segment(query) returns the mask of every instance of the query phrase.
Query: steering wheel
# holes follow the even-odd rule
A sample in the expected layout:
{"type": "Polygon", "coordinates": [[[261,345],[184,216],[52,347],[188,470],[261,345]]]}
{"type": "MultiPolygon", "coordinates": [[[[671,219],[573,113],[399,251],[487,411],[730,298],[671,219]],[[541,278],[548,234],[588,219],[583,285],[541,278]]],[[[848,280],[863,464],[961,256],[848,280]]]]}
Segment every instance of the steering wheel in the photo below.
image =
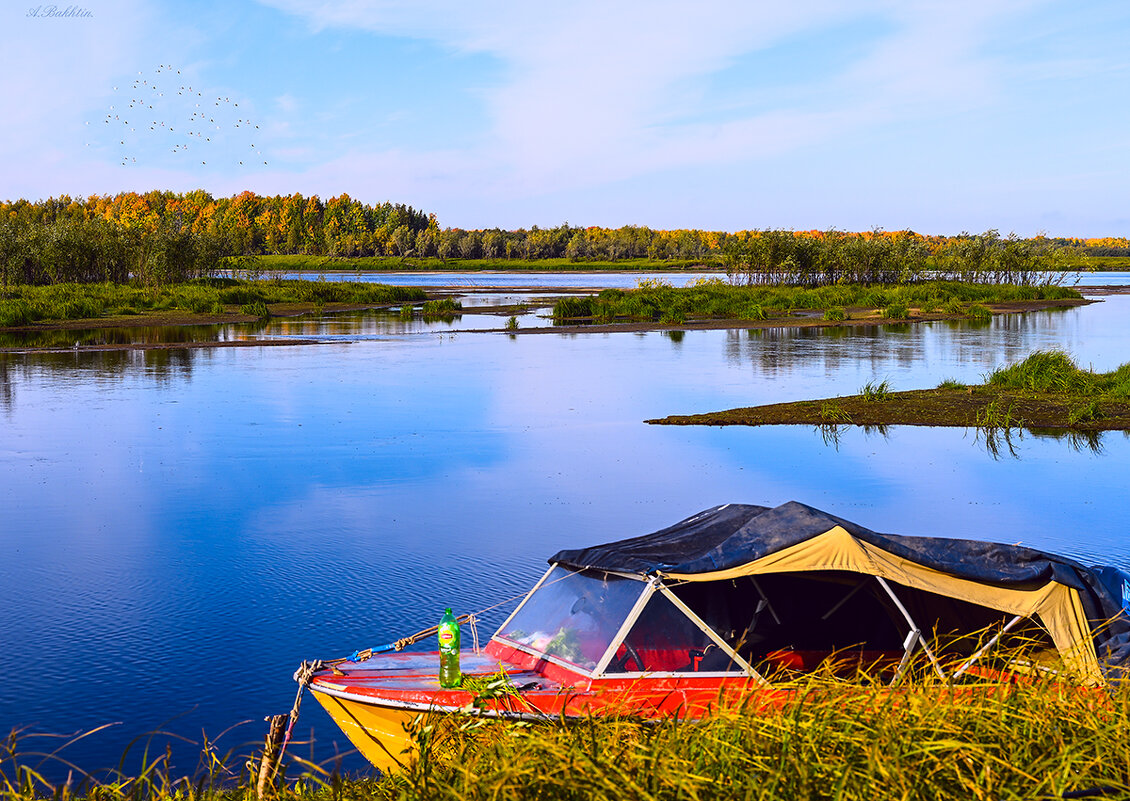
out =
{"type": "Polygon", "coordinates": [[[625,653],[620,657],[614,659],[610,665],[614,672],[627,672],[627,664],[630,658],[635,664],[638,671],[644,671],[644,664],[635,648],[626,640],[622,643],[625,653]]]}

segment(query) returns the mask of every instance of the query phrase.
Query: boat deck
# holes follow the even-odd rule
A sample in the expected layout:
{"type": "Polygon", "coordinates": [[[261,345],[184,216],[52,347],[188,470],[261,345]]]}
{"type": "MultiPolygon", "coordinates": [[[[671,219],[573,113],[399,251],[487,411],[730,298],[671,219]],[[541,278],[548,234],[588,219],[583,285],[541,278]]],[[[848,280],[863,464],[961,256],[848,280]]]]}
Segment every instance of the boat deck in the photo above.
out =
{"type": "Polygon", "coordinates": [[[538,714],[537,698],[558,699],[568,687],[532,669],[523,669],[490,656],[464,651],[460,657],[460,665],[464,678],[464,687],[450,689],[440,688],[438,680],[439,655],[435,652],[381,654],[359,663],[346,663],[336,668],[344,675],[338,675],[329,669],[318,672],[310,684],[312,690],[341,698],[406,709],[448,711],[466,707],[476,699],[476,691],[467,688],[468,679],[488,679],[504,671],[513,691],[498,698],[490,706],[500,712],[538,714]],[[525,703],[514,703],[519,697],[525,703]]]}

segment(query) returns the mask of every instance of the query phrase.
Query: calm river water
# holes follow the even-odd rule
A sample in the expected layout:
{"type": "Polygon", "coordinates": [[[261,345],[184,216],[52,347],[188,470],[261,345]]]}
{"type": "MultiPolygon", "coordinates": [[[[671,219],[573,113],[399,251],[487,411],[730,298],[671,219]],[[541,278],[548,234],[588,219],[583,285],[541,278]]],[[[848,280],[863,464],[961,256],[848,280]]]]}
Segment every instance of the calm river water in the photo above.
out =
{"type": "MultiPolygon", "coordinates": [[[[645,426],[643,419],[768,402],[855,393],[868,381],[888,380],[894,389],[931,387],[947,377],[975,383],[987,371],[1041,348],[1062,347],[1083,363],[1105,371],[1129,360],[1130,296],[1113,295],[1085,308],[995,318],[990,324],[936,323],[879,328],[509,336],[465,331],[471,323],[407,325],[377,312],[296,324],[292,332],[321,335],[322,345],[0,356],[0,649],[9,673],[0,685],[0,734],[10,727],[65,734],[113,722],[121,724],[70,747],[69,756],[87,770],[112,767],[131,739],[157,727],[199,740],[250,719],[221,740],[231,747],[263,736],[262,716],[287,711],[295,695],[291,674],[302,659],[335,657],[430,626],[448,605],[466,612],[509,598],[533,582],[554,551],[652,531],[712,505],[731,501],[773,505],[795,499],[882,531],[1016,542],[1130,568],[1130,534],[1125,521],[1130,438],[1111,432],[1092,445],[1024,434],[996,457],[971,430],[892,428],[885,434],[849,429],[834,443],[810,427],[688,428],[645,426]]],[[[307,700],[299,729],[316,737],[318,759],[347,744],[314,702],[307,700]]],[[[177,766],[191,772],[195,751],[182,745],[177,766]]]]}

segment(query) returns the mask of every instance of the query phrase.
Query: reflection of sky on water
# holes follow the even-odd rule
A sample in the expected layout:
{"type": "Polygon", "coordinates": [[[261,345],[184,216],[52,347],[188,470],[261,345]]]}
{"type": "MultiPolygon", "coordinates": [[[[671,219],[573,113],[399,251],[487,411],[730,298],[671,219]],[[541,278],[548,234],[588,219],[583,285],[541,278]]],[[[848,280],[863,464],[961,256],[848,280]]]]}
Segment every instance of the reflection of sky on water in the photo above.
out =
{"type": "MultiPolygon", "coordinates": [[[[1107,433],[1099,453],[1027,434],[1015,444],[1019,458],[992,459],[971,431],[893,428],[885,436],[848,428],[834,447],[810,427],[688,428],[646,426],[643,419],[775,401],[856,393],[866,381],[888,379],[896,390],[931,386],[948,377],[975,382],[988,369],[1042,347],[1060,346],[1101,370],[1124,362],[1130,296],[1114,296],[1085,308],[996,318],[986,326],[963,322],[881,328],[546,335],[409,335],[307,347],[0,355],[0,625],[9,661],[48,667],[33,684],[0,684],[0,720],[62,732],[119,719],[127,724],[81,753],[99,764],[117,760],[124,742],[175,713],[187,713],[171,728],[190,734],[285,710],[294,698],[289,676],[301,659],[339,655],[432,624],[445,605],[474,610],[516,593],[540,574],[554,551],[654,530],[714,504],[732,501],[773,504],[796,499],[883,531],[1015,540],[1100,561],[1130,564],[1123,510],[1130,438],[1107,433]],[[241,659],[253,663],[254,691],[229,683],[241,659]]],[[[363,315],[326,320],[324,333],[355,334],[373,321],[363,315]]],[[[302,716],[326,741],[338,736],[320,710],[308,704],[302,716]]]]}
{"type": "MultiPolygon", "coordinates": [[[[372,282],[406,286],[437,287],[454,287],[474,291],[498,287],[556,288],[577,287],[608,288],[634,288],[640,280],[660,280],[675,286],[683,286],[701,279],[726,279],[726,273],[717,271],[641,272],[591,272],[541,273],[529,271],[497,272],[374,272],[341,271],[323,273],[327,280],[372,282]]],[[[1063,282],[1066,286],[1124,286],[1130,283],[1130,272],[1122,271],[1067,273],[1063,282]]],[[[286,273],[282,277],[290,279],[310,278],[312,273],[286,273]]]]}

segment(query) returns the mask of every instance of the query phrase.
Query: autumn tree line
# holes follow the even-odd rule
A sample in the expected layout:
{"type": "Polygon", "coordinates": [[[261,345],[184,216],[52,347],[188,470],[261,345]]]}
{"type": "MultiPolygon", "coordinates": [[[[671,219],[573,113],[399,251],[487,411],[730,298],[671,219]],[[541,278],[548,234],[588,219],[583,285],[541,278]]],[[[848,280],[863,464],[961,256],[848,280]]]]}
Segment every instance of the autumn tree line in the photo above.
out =
{"type": "Polygon", "coordinates": [[[231,198],[215,198],[203,191],[179,193],[154,191],[82,198],[61,197],[35,202],[20,200],[0,203],[0,279],[5,283],[44,283],[136,280],[157,285],[215,274],[224,259],[270,253],[325,255],[383,255],[389,242],[415,241],[417,231],[435,227],[434,218],[403,204],[366,205],[343,194],[324,203],[318,198],[299,195],[263,197],[247,191],[231,198]]]}
{"type": "Polygon", "coordinates": [[[771,230],[760,232],[731,247],[724,258],[732,281],[746,285],[803,286],[809,287],[850,284],[911,284],[926,280],[954,281],[963,283],[1032,285],[1061,282],[1068,270],[1082,266],[1079,252],[1047,238],[1022,239],[1014,235],[1003,237],[995,229],[980,234],[927,238],[908,231],[854,234],[835,230],[797,235],[790,231],[771,230]]]}
{"type": "Polygon", "coordinates": [[[367,205],[344,194],[323,202],[318,196],[260,196],[248,191],[229,198],[217,198],[201,190],[184,193],[154,191],[82,198],[61,197],[33,202],[25,200],[0,202],[0,281],[33,284],[134,280],[152,285],[213,275],[227,259],[270,254],[327,257],[381,256],[408,259],[564,260],[603,262],[631,260],[698,262],[727,267],[740,282],[810,283],[913,281],[927,269],[942,269],[947,275],[1004,279],[1054,267],[1071,254],[1100,248],[1107,254],[1130,250],[1126,239],[1089,240],[1001,238],[996,231],[955,237],[926,236],[912,232],[870,232],[751,230],[747,231],[659,230],[638,226],[616,228],[560,226],[550,228],[466,230],[440,227],[435,216],[402,204],[367,205]]]}

